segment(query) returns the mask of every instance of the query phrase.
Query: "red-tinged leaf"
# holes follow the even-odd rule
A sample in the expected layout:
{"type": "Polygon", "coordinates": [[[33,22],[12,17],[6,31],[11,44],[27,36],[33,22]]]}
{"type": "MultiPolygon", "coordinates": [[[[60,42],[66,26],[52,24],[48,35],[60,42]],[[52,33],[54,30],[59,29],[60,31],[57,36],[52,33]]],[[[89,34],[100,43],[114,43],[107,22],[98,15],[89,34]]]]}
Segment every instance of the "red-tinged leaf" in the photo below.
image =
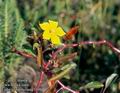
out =
{"type": "Polygon", "coordinates": [[[73,38],[71,37],[76,34],[78,31],[79,26],[74,26],[76,27],[72,27],[66,34],[64,38],[65,40],[69,40],[73,38]]]}

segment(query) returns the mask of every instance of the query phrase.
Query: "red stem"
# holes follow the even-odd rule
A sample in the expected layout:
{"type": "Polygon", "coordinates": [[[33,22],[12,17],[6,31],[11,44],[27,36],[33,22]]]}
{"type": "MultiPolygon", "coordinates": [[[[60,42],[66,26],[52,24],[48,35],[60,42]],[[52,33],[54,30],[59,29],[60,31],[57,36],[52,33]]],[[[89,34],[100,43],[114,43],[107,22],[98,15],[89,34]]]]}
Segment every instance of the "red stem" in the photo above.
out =
{"type": "Polygon", "coordinates": [[[63,87],[62,87],[55,92],[58,93],[62,90],[63,90],[63,87]]]}
{"type": "Polygon", "coordinates": [[[64,85],[58,80],[56,81],[61,85],[62,89],[64,89],[70,91],[72,93],[79,93],[81,92],[77,92],[69,88],[64,85]]]}
{"type": "MultiPolygon", "coordinates": [[[[37,61],[37,57],[29,53],[26,52],[25,51],[21,51],[16,49],[16,48],[14,48],[12,50],[12,52],[22,56],[26,58],[31,58],[34,59],[35,61],[37,61]]],[[[43,67],[45,67],[46,65],[45,62],[43,61],[43,67]]],[[[37,63],[37,62],[36,63],[37,63]]]]}
{"type": "Polygon", "coordinates": [[[37,85],[34,91],[34,93],[38,93],[38,91],[42,83],[44,76],[44,72],[42,71],[40,75],[40,78],[38,82],[37,81],[37,85]]]}
{"type": "Polygon", "coordinates": [[[120,50],[114,46],[113,45],[113,44],[108,41],[104,40],[99,40],[101,41],[83,41],[77,44],[63,44],[63,46],[59,48],[58,49],[57,51],[52,54],[52,58],[55,59],[56,59],[58,53],[59,53],[65,49],[66,48],[71,47],[75,47],[85,45],[89,45],[93,44],[98,45],[105,45],[112,49],[113,51],[114,52],[120,54],[120,50]]]}
{"type": "Polygon", "coordinates": [[[33,55],[24,51],[20,51],[15,48],[13,48],[12,51],[13,52],[19,55],[23,56],[27,58],[32,58],[36,60],[36,56],[33,55]]]}

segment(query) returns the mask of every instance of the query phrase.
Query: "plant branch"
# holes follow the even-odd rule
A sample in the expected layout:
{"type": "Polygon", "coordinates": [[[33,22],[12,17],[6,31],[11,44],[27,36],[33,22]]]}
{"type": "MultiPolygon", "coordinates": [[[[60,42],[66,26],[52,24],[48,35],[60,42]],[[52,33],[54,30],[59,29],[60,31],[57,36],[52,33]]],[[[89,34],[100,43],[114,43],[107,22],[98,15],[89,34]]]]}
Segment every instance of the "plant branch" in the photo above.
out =
{"type": "MultiPolygon", "coordinates": [[[[26,58],[31,58],[35,60],[37,64],[37,57],[31,54],[24,51],[16,50],[18,49],[14,48],[13,47],[12,52],[22,56],[26,58]]],[[[44,61],[43,62],[43,67],[44,69],[46,65],[44,61]]]]}
{"type": "Polygon", "coordinates": [[[63,87],[62,87],[55,92],[58,93],[62,90],[63,90],[63,87]]]}
{"type": "Polygon", "coordinates": [[[35,89],[34,93],[38,93],[38,89],[39,91],[38,87],[39,89],[41,85],[44,77],[44,72],[42,71],[40,75],[40,78],[38,82],[37,81],[37,85],[35,89]]]}
{"type": "Polygon", "coordinates": [[[82,41],[78,43],[74,44],[63,44],[60,48],[59,47],[57,51],[52,54],[52,58],[55,59],[56,59],[58,53],[59,53],[65,49],[70,47],[74,47],[86,45],[92,45],[90,44],[99,45],[105,45],[109,47],[111,50],[112,48],[112,51],[118,54],[120,54],[120,50],[114,46],[113,45],[112,43],[106,40],[101,40],[99,41],[82,41]]]}
{"type": "MultiPolygon", "coordinates": [[[[58,80],[57,79],[57,83],[59,83],[61,85],[62,89],[68,90],[69,91],[73,93],[79,93],[81,92],[77,92],[65,86],[58,80]]],[[[57,93],[57,92],[56,91],[56,93],[57,93]]]]}
{"type": "Polygon", "coordinates": [[[27,58],[31,58],[36,60],[36,56],[33,55],[24,51],[20,51],[15,48],[14,49],[13,47],[12,52],[22,56],[27,58]]]}

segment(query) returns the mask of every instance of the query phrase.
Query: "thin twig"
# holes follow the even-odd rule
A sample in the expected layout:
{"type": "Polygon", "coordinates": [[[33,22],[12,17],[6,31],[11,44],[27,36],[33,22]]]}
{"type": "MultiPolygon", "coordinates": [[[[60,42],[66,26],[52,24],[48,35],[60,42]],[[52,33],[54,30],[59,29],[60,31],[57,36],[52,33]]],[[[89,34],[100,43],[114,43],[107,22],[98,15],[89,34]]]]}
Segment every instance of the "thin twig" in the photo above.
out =
{"type": "Polygon", "coordinates": [[[62,87],[55,92],[58,93],[64,88],[62,87]]]}
{"type": "Polygon", "coordinates": [[[37,81],[37,85],[35,89],[34,93],[38,93],[38,89],[39,91],[38,87],[39,89],[41,85],[44,77],[44,72],[42,71],[40,75],[40,78],[38,82],[37,81]]]}
{"type": "MultiPolygon", "coordinates": [[[[26,58],[31,58],[35,60],[37,64],[37,57],[31,54],[24,51],[16,50],[18,49],[14,48],[13,47],[12,52],[22,56],[26,58]]],[[[44,69],[46,65],[43,59],[43,65],[42,63],[43,67],[44,69]]]]}
{"type": "Polygon", "coordinates": [[[14,49],[13,47],[12,52],[22,56],[26,58],[31,58],[36,60],[36,56],[33,55],[24,51],[20,51],[15,48],[14,49]]]}
{"type": "Polygon", "coordinates": [[[106,40],[102,40],[98,41],[81,41],[80,43],[74,44],[63,44],[59,49],[58,47],[57,51],[52,54],[52,58],[55,59],[56,59],[58,53],[59,53],[65,49],[70,47],[74,47],[86,45],[92,45],[90,44],[99,45],[105,45],[109,47],[109,48],[113,50],[113,52],[120,54],[120,50],[114,46],[113,45],[113,44],[106,40]]]}
{"type": "Polygon", "coordinates": [[[51,63],[51,60],[49,60],[44,67],[44,68],[46,71],[51,63]]]}
{"type": "Polygon", "coordinates": [[[57,81],[61,86],[62,88],[69,91],[73,93],[79,93],[69,88],[64,85],[58,80],[57,81]]]}

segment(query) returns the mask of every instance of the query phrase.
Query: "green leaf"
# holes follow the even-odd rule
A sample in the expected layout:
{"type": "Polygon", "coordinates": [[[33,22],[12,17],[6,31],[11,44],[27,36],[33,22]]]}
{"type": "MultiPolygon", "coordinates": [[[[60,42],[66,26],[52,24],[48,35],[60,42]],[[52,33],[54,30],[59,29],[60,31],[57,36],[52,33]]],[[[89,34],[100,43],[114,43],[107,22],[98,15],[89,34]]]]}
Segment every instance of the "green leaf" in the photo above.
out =
{"type": "Polygon", "coordinates": [[[68,68],[71,67],[74,69],[76,66],[76,64],[75,63],[72,63],[65,65],[61,68],[59,69],[64,70],[68,68]]]}
{"type": "Polygon", "coordinates": [[[68,68],[69,68],[70,64],[66,64],[68,65],[65,65],[61,68],[59,69],[64,70],[68,68]]]}
{"type": "Polygon", "coordinates": [[[55,68],[51,71],[54,73],[57,73],[61,71],[60,68],[55,68]]]}
{"type": "Polygon", "coordinates": [[[115,73],[114,73],[108,77],[105,83],[105,88],[109,88],[107,87],[112,83],[113,79],[114,81],[115,79],[118,75],[115,73]]]}
{"type": "Polygon", "coordinates": [[[69,74],[65,74],[67,75],[64,75],[65,80],[66,79],[70,79],[70,75],[69,74]]]}
{"type": "Polygon", "coordinates": [[[100,88],[104,86],[101,82],[96,81],[92,81],[94,82],[91,82],[85,85],[84,88],[100,88]]]}
{"type": "Polygon", "coordinates": [[[115,81],[115,79],[118,75],[115,73],[114,73],[108,77],[105,83],[105,87],[102,92],[103,93],[105,93],[106,90],[110,85],[113,81],[114,79],[115,81]]]}

